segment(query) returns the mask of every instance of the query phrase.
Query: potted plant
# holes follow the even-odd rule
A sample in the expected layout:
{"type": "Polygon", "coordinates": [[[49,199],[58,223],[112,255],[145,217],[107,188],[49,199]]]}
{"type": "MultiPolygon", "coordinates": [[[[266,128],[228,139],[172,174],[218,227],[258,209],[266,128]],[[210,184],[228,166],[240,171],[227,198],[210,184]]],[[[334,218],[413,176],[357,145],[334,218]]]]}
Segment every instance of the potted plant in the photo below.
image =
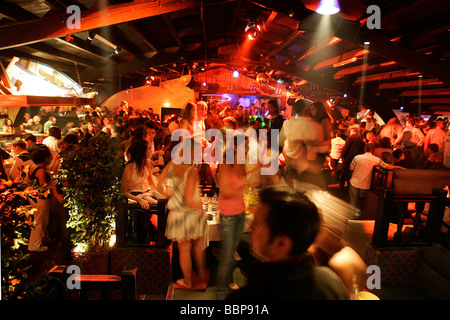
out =
{"type": "Polygon", "coordinates": [[[73,256],[75,264],[79,265],[82,273],[103,274],[108,273],[108,252],[111,247],[110,242],[115,232],[115,221],[122,198],[120,181],[124,161],[117,157],[117,150],[116,145],[110,143],[107,135],[99,134],[87,140],[86,145],[76,150],[71,151],[61,157],[60,166],[56,175],[56,181],[61,185],[66,202],[64,206],[68,208],[69,218],[66,226],[71,230],[71,239],[74,246],[73,256]],[[89,264],[95,269],[92,269],[89,264]]]}
{"type": "Polygon", "coordinates": [[[35,209],[30,205],[29,200],[41,196],[47,196],[50,191],[48,187],[36,187],[20,183],[12,183],[12,181],[0,180],[0,218],[1,240],[1,295],[3,300],[35,298],[41,294],[43,282],[30,283],[27,272],[32,267],[30,259],[30,255],[27,251],[27,247],[30,233],[33,227],[33,216],[35,209]]]}

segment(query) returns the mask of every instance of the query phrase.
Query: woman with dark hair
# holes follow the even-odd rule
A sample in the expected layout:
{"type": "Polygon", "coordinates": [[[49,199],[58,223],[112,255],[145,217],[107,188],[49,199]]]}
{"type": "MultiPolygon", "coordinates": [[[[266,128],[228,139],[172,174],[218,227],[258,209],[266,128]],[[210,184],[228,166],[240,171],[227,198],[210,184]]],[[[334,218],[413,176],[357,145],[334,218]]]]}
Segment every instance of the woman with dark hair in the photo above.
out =
{"type": "Polygon", "coordinates": [[[195,103],[189,102],[188,102],[185,107],[184,109],[181,117],[180,128],[188,130],[191,136],[192,137],[194,133],[194,128],[195,122],[197,118],[197,107],[195,103]]]}
{"type": "Polygon", "coordinates": [[[128,150],[131,145],[134,141],[141,140],[147,140],[148,131],[146,127],[144,125],[140,125],[135,128],[135,129],[131,131],[130,135],[131,135],[128,139],[124,140],[119,144],[118,149],[118,153],[119,157],[123,157],[127,162],[128,160],[128,150]]]}
{"type": "Polygon", "coordinates": [[[314,148],[317,153],[317,160],[314,162],[319,166],[318,169],[320,169],[324,163],[331,150],[332,126],[330,118],[322,102],[313,102],[309,108],[311,116],[313,120],[320,124],[323,130],[323,141],[316,141],[314,148]]]}
{"type": "MultiPolygon", "coordinates": [[[[49,238],[48,230],[47,228],[49,223],[50,211],[50,200],[48,196],[43,195],[34,200],[30,199],[30,203],[36,210],[34,216],[34,229],[31,231],[28,248],[29,251],[44,251],[48,249],[44,242],[51,242],[55,240],[49,238]]],[[[42,146],[34,150],[31,155],[32,161],[35,163],[29,168],[28,177],[30,184],[38,186],[43,186],[51,184],[51,176],[45,171],[45,167],[50,163],[52,156],[47,146],[42,146]]]]}
{"type": "MultiPolygon", "coordinates": [[[[156,186],[153,179],[152,170],[149,166],[149,155],[148,140],[139,140],[133,141],[128,150],[129,159],[126,164],[122,176],[122,191],[127,199],[137,202],[142,208],[148,210],[152,204],[157,204],[158,202],[153,196],[152,186],[154,189],[156,186]]],[[[137,227],[139,228],[137,231],[138,243],[145,243],[146,232],[145,227],[147,224],[149,228],[150,238],[156,240],[157,236],[157,229],[150,220],[151,216],[147,218],[142,214],[138,214],[137,219],[137,227]]]]}
{"type": "Polygon", "coordinates": [[[122,192],[127,198],[140,204],[143,209],[149,209],[151,204],[156,204],[157,200],[153,198],[151,188],[154,182],[152,175],[151,170],[148,166],[148,158],[149,154],[148,141],[141,139],[132,142],[128,150],[129,159],[125,165],[122,177],[122,192]]]}

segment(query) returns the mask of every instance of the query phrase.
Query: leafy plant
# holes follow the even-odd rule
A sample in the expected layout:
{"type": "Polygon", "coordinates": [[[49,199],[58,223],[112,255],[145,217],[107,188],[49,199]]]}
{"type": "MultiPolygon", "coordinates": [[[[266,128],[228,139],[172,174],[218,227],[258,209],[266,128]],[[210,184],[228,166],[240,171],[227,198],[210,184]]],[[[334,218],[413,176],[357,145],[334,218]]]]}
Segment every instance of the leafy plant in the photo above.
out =
{"type": "Polygon", "coordinates": [[[38,289],[38,286],[26,285],[25,287],[22,285],[28,276],[27,271],[32,267],[28,259],[31,254],[25,252],[24,248],[28,243],[30,232],[33,228],[33,216],[35,209],[30,206],[29,199],[34,199],[38,197],[47,195],[50,191],[47,187],[36,187],[10,181],[0,180],[0,215],[1,243],[2,299],[8,300],[25,298],[27,294],[34,294],[32,288],[38,289]]]}
{"type": "Polygon", "coordinates": [[[66,226],[72,229],[71,238],[74,245],[83,247],[85,252],[105,251],[109,249],[109,242],[115,230],[115,220],[122,197],[120,180],[124,162],[117,157],[117,145],[110,144],[108,139],[105,135],[99,134],[89,139],[86,145],[80,149],[71,151],[61,157],[60,167],[56,175],[56,181],[63,186],[63,190],[66,201],[65,205],[69,211],[69,219],[66,226]]]}

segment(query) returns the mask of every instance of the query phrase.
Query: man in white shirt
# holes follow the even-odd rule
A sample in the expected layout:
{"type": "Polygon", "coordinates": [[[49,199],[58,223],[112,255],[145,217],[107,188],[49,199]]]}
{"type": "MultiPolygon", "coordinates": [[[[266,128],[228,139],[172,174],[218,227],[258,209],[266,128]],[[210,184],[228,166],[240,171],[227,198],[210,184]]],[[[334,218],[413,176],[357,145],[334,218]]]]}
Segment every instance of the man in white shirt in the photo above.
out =
{"type": "Polygon", "coordinates": [[[359,216],[361,211],[366,192],[370,189],[373,167],[378,166],[389,170],[396,169],[404,169],[401,167],[388,164],[384,162],[379,158],[373,155],[375,147],[373,144],[369,143],[364,146],[364,154],[361,154],[354,157],[350,167],[352,174],[350,181],[349,192],[350,200],[350,204],[355,207],[355,215],[359,216]]]}
{"type": "Polygon", "coordinates": [[[49,135],[48,137],[44,139],[42,143],[48,147],[52,156],[52,160],[47,169],[50,171],[54,170],[58,167],[55,166],[59,163],[59,154],[60,150],[59,145],[59,141],[61,138],[61,129],[58,127],[51,127],[49,130],[49,135]]]}

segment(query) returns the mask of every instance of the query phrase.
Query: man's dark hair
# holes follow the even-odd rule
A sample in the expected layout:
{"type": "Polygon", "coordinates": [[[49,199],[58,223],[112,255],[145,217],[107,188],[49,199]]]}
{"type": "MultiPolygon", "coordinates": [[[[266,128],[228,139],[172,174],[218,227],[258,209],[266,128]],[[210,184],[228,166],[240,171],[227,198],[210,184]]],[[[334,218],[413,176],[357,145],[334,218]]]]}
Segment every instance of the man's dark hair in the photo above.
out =
{"type": "Polygon", "coordinates": [[[303,115],[306,108],[307,109],[309,107],[309,103],[307,100],[303,99],[300,99],[293,103],[292,108],[293,113],[296,114],[303,115]]]}
{"type": "Polygon", "coordinates": [[[59,140],[61,137],[61,129],[58,127],[54,126],[49,128],[49,136],[51,136],[59,140]]]}
{"type": "Polygon", "coordinates": [[[370,143],[366,143],[368,144],[365,144],[364,149],[365,152],[373,152],[375,148],[374,144],[370,143]]]}
{"type": "Polygon", "coordinates": [[[37,140],[36,136],[35,136],[31,134],[27,135],[24,139],[26,141],[31,141],[35,143],[37,142],[37,140]]]}
{"type": "Polygon", "coordinates": [[[270,229],[270,239],[272,240],[278,235],[284,235],[288,237],[292,240],[292,248],[290,255],[294,257],[303,255],[315,240],[320,229],[321,219],[316,205],[303,193],[288,186],[272,185],[261,190],[259,194],[260,202],[269,206],[269,212],[266,221],[270,229]]]}
{"type": "Polygon", "coordinates": [[[277,100],[273,99],[272,99],[268,101],[268,105],[271,105],[276,108],[277,112],[279,112],[279,106],[277,100]]]}
{"type": "Polygon", "coordinates": [[[15,140],[12,144],[12,146],[18,146],[23,150],[27,149],[26,148],[26,142],[24,140],[18,139],[20,140],[15,140]]]}
{"type": "Polygon", "coordinates": [[[37,148],[31,153],[31,157],[34,163],[37,164],[45,163],[47,160],[47,159],[51,157],[51,154],[48,148],[49,147],[40,146],[42,147],[37,148]]]}
{"type": "Polygon", "coordinates": [[[64,136],[63,141],[69,144],[78,144],[78,135],[74,133],[68,133],[68,134],[64,136]]]}

